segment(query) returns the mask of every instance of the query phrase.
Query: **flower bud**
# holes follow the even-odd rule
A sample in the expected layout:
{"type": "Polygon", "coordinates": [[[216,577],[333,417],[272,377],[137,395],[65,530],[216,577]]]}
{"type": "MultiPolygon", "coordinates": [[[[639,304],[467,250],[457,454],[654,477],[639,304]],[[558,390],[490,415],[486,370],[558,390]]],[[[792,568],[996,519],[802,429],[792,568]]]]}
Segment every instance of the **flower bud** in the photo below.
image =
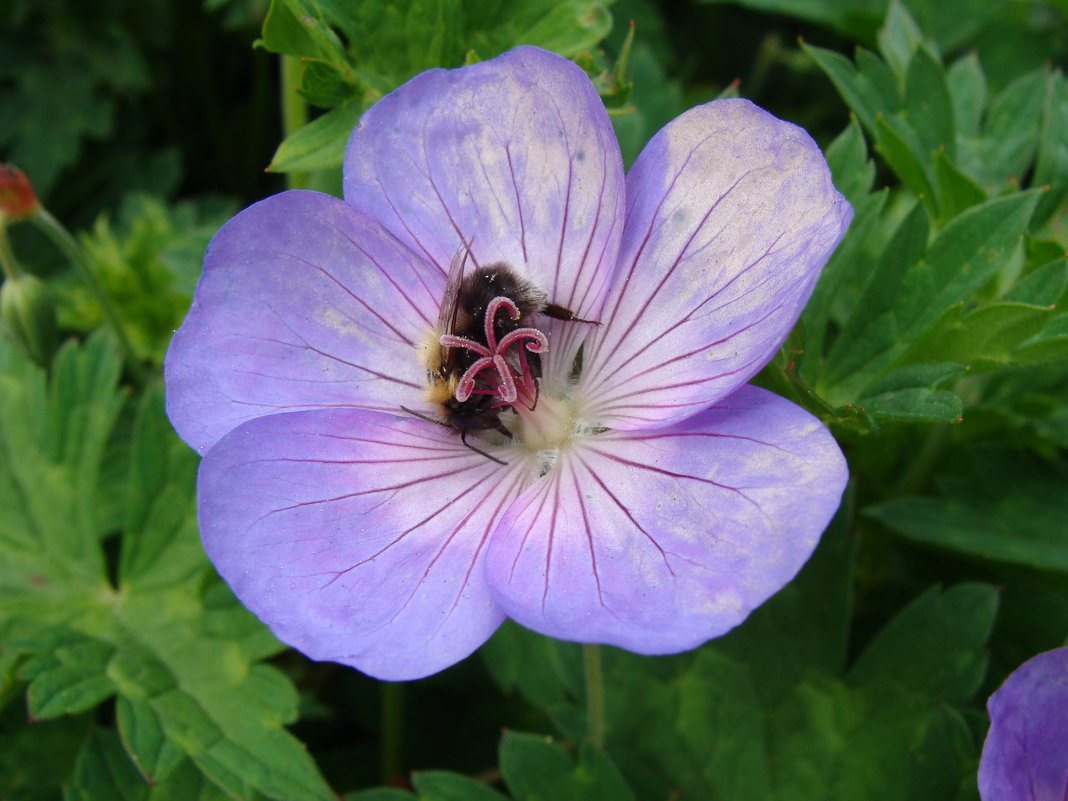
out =
{"type": "Polygon", "coordinates": [[[47,286],[38,278],[29,274],[22,274],[5,281],[0,290],[0,326],[24,351],[34,361],[43,366],[49,365],[58,343],[58,338],[54,298],[47,286]]]}
{"type": "Polygon", "coordinates": [[[34,216],[41,207],[31,183],[25,173],[11,164],[0,164],[0,217],[5,216],[15,219],[34,216]]]}

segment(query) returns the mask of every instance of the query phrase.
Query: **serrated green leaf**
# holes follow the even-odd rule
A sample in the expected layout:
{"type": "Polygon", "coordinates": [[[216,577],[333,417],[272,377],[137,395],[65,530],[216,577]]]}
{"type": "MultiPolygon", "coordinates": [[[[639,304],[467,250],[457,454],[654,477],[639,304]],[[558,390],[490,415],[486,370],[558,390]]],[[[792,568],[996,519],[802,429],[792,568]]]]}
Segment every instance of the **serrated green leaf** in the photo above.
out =
{"type": "Polygon", "coordinates": [[[412,776],[412,782],[419,795],[419,801],[508,801],[508,799],[483,783],[459,774],[442,771],[415,772],[412,776]]]}
{"type": "Polygon", "coordinates": [[[1040,125],[1048,89],[1049,73],[1045,70],[1037,70],[1020,77],[1003,89],[992,101],[987,113],[985,126],[973,164],[968,164],[962,161],[961,165],[971,174],[980,178],[982,184],[992,194],[1006,188],[1022,186],[1024,178],[1033,163],[1042,129],[1040,125]]]}
{"type": "Polygon", "coordinates": [[[1042,130],[1039,142],[1032,185],[1038,187],[1049,186],[1049,191],[1042,197],[1036,210],[1034,222],[1036,229],[1050,220],[1063,203],[1068,191],[1068,136],[1064,136],[1068,128],[1068,81],[1062,72],[1051,73],[1047,86],[1042,121],[1042,130]]]}
{"type": "Polygon", "coordinates": [[[892,0],[888,3],[886,18],[877,35],[880,52],[903,86],[916,49],[924,43],[923,34],[905,5],[898,0],[892,0]]]}
{"type": "Polygon", "coordinates": [[[880,115],[876,119],[875,127],[876,141],[875,147],[907,188],[918,198],[922,200],[932,216],[937,216],[937,198],[929,155],[924,152],[911,127],[904,119],[896,115],[880,115]]]}
{"type": "Polygon", "coordinates": [[[861,684],[882,680],[895,682],[934,701],[955,704],[966,704],[977,691],[985,676],[987,661],[986,645],[995,620],[998,606],[998,591],[989,584],[959,584],[948,589],[932,588],[911,603],[880,630],[851,667],[847,677],[851,683],[861,684]]]}
{"type": "Polygon", "coordinates": [[[1034,457],[1000,448],[982,448],[972,453],[972,463],[977,468],[977,481],[973,483],[947,479],[941,482],[941,497],[915,497],[886,501],[865,511],[901,535],[913,540],[987,559],[1064,573],[1068,573],[1068,543],[1064,523],[1068,516],[1068,496],[1064,491],[1068,474],[1063,464],[1049,465],[1034,457]]]}
{"type": "Polygon", "coordinates": [[[837,402],[845,403],[855,399],[857,392],[870,381],[861,378],[864,366],[884,350],[897,341],[900,335],[900,325],[897,319],[897,296],[907,273],[920,261],[928,245],[929,228],[928,217],[922,206],[917,203],[899,224],[854,307],[852,316],[846,321],[828,356],[827,384],[850,382],[851,390],[837,393],[837,402]]]}
{"type": "Polygon", "coordinates": [[[878,379],[864,390],[864,395],[873,395],[920,387],[935,389],[966,374],[968,369],[962,364],[948,362],[944,363],[911,364],[895,369],[878,379]]]}
{"type": "Polygon", "coordinates": [[[821,273],[819,281],[801,317],[806,335],[806,347],[814,357],[822,357],[827,327],[834,304],[844,290],[849,289],[862,282],[866,272],[862,252],[880,221],[882,212],[889,194],[883,191],[868,196],[854,206],[854,219],[843,240],[833,254],[821,273]]]}
{"type": "Polygon", "coordinates": [[[942,65],[924,45],[916,46],[907,68],[904,114],[916,136],[923,154],[929,155],[939,150],[944,150],[951,160],[955,158],[956,134],[952,103],[942,65]]]}
{"type": "Polygon", "coordinates": [[[518,692],[538,708],[547,709],[560,703],[579,690],[581,663],[581,648],[574,644],[560,642],[525,629],[507,620],[479,651],[494,679],[504,692],[518,692]]]}
{"type": "Polygon", "coordinates": [[[113,732],[101,729],[93,729],[79,756],[69,785],[64,788],[63,801],[144,801],[148,798],[149,790],[130,762],[113,732]]]}
{"type": "Polygon", "coordinates": [[[767,796],[782,801],[855,801],[859,799],[878,799],[882,801],[911,801],[908,791],[910,783],[909,767],[919,748],[935,707],[929,700],[892,682],[875,682],[859,687],[849,686],[822,676],[814,676],[798,685],[788,699],[770,714],[769,738],[775,777],[774,793],[767,796]]]}
{"type": "Polygon", "coordinates": [[[976,52],[971,51],[951,65],[946,72],[946,80],[953,107],[953,113],[958,139],[973,142],[978,139],[981,119],[986,106],[986,80],[976,52]]]}
{"type": "Polygon", "coordinates": [[[28,692],[28,703],[31,716],[37,719],[46,719],[68,714],[76,714],[91,709],[115,693],[116,686],[107,674],[108,668],[115,654],[114,646],[90,637],[80,637],[72,632],[61,645],[33,657],[24,664],[20,672],[21,678],[30,682],[28,692]]]}
{"type": "Polygon", "coordinates": [[[875,165],[868,157],[867,148],[863,133],[855,115],[851,115],[850,125],[830,144],[825,154],[836,187],[849,201],[855,207],[867,197],[871,190],[875,175],[875,165]]]}
{"type": "Polygon", "coordinates": [[[928,723],[921,747],[917,750],[910,766],[911,778],[907,797],[913,801],[942,801],[958,797],[962,776],[976,773],[975,752],[972,734],[962,715],[952,707],[939,705],[928,723]]]}
{"type": "Polygon", "coordinates": [[[337,167],[342,163],[346,145],[354,127],[365,108],[364,104],[357,100],[351,100],[332,109],[287,137],[278,147],[267,170],[275,172],[303,172],[337,167]]]}
{"type": "Polygon", "coordinates": [[[948,390],[934,390],[926,388],[916,387],[864,396],[856,404],[880,421],[902,423],[958,423],[962,421],[963,403],[957,394],[948,390]]]}
{"type": "Polygon", "coordinates": [[[939,210],[939,221],[943,226],[966,210],[987,200],[987,195],[979,184],[959,169],[944,151],[938,150],[933,153],[933,161],[939,210]]]}
{"type": "Polygon", "coordinates": [[[951,307],[923,338],[917,341],[904,357],[904,361],[952,361],[967,365],[976,370],[990,370],[1014,364],[1013,353],[1017,347],[1040,332],[1046,324],[1053,312],[1053,308],[1014,302],[988,303],[963,315],[961,305],[951,307]]]}
{"type": "Polygon", "coordinates": [[[577,765],[564,749],[546,737],[505,731],[500,744],[500,766],[505,781],[515,801],[633,801],[634,795],[607,754],[587,743],[580,746],[577,765]]]}
{"type": "Polygon", "coordinates": [[[1031,271],[1013,286],[1005,295],[1005,300],[1040,306],[1050,306],[1055,305],[1068,288],[1068,260],[1062,257],[1031,271]]]}
{"type": "Polygon", "coordinates": [[[729,798],[735,801],[763,801],[772,796],[766,732],[760,694],[747,667],[711,648],[703,648],[675,662],[665,659],[654,661],[623,653],[612,653],[606,664],[605,696],[608,744],[640,798],[665,798],[682,787],[684,794],[696,798],[729,798]]]}
{"type": "Polygon", "coordinates": [[[194,485],[198,460],[195,453],[176,438],[163,410],[163,389],[157,385],[148,389],[142,399],[134,427],[124,518],[124,533],[120,563],[120,579],[125,585],[147,590],[154,586],[171,586],[204,569],[204,555],[196,534],[195,501],[188,489],[194,485]]]}
{"type": "Polygon", "coordinates": [[[390,788],[374,788],[348,794],[344,797],[345,801],[416,801],[417,797],[410,793],[398,789],[390,788]]]}
{"type": "Polygon", "coordinates": [[[15,716],[8,715],[0,726],[0,797],[14,801],[53,801],[60,796],[61,786],[68,778],[87,738],[91,721],[89,716],[65,717],[50,721],[43,721],[26,724],[24,711],[20,708],[15,716]],[[19,725],[11,725],[16,718],[19,725]]]}
{"type": "Polygon", "coordinates": [[[835,52],[812,46],[802,41],[802,49],[811,56],[830,79],[851,110],[855,113],[868,132],[874,136],[876,132],[876,120],[879,114],[890,114],[900,109],[901,101],[892,71],[879,59],[868,51],[858,48],[856,54],[856,66],[845,57],[835,52]]]}
{"type": "Polygon", "coordinates": [[[175,749],[234,797],[253,798],[259,793],[286,801],[334,799],[303,746],[282,727],[295,718],[297,698],[291,682],[275,670],[252,660],[278,646],[245,611],[243,626],[234,612],[236,601],[218,602],[204,587],[220,587],[197,543],[193,506],[195,461],[165,423],[161,391],[151,388],[143,399],[132,438],[124,538],[139,537],[138,543],[124,543],[118,589],[110,587],[99,551],[101,531],[92,514],[105,447],[124,395],[117,385],[119,357],[113,342],[98,335],[82,347],[68,345],[54,361],[52,386],[46,387],[42,374],[8,343],[0,342],[0,499],[11,512],[0,531],[0,624],[7,642],[29,657],[20,669],[27,680],[30,711],[40,717],[81,711],[118,692],[119,727],[126,746],[146,775],[168,776],[178,762],[175,749]]]}

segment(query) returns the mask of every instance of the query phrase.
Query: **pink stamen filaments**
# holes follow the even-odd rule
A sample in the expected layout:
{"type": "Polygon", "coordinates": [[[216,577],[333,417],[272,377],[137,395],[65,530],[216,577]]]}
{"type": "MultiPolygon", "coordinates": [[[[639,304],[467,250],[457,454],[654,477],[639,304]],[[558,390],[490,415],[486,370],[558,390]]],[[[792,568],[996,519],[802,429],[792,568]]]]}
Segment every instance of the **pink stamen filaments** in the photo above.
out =
{"type": "Polygon", "coordinates": [[[508,312],[513,320],[519,319],[520,314],[515,302],[504,296],[496,296],[487,306],[484,322],[484,329],[487,345],[468,338],[447,334],[440,337],[439,342],[443,347],[462,348],[472,351],[480,357],[464,373],[458,383],[455,393],[456,401],[464,402],[477,392],[496,396],[502,404],[515,404],[521,395],[527,398],[536,398],[535,380],[526,359],[525,352],[542,353],[548,349],[547,336],[537,329],[526,327],[512,330],[497,343],[494,324],[497,313],[502,307],[508,312]],[[476,377],[491,365],[495,368],[498,380],[492,389],[476,389],[476,377]],[[519,366],[519,371],[509,363],[507,357],[509,349],[516,345],[515,358],[519,366]],[[518,345],[526,339],[525,346],[518,345]]]}

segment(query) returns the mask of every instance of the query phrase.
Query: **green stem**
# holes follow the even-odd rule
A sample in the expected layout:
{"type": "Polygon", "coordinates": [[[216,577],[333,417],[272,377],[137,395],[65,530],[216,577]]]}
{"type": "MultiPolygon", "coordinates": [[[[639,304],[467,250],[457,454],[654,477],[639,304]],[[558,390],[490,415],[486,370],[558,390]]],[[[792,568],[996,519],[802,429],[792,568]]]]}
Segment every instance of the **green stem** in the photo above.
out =
{"type": "Polygon", "coordinates": [[[380,770],[383,783],[389,784],[403,774],[404,714],[404,684],[395,682],[382,682],[380,699],[381,705],[381,733],[380,770]]]}
{"type": "Polygon", "coordinates": [[[590,741],[599,748],[603,748],[605,739],[605,718],[603,677],[600,646],[593,644],[584,644],[583,649],[586,695],[588,734],[590,741]]]}
{"type": "Polygon", "coordinates": [[[81,247],[65,227],[48,212],[45,208],[41,207],[32,219],[42,231],[67,258],[73,266],[91,293],[100,304],[106,321],[119,341],[135,384],[139,387],[144,387],[147,382],[146,374],[125,331],[124,327],[107,294],[89,264],[81,247]]]}
{"type": "Polygon", "coordinates": [[[9,280],[17,278],[22,272],[12,249],[8,238],[6,221],[2,213],[0,213],[0,266],[5,277],[9,280]]]}
{"type": "MultiPolygon", "coordinates": [[[[282,54],[280,58],[280,98],[282,114],[283,136],[288,137],[308,123],[308,108],[307,103],[297,90],[301,83],[303,66],[299,58],[282,54]]],[[[287,184],[290,189],[304,189],[308,187],[310,176],[305,172],[289,172],[287,176],[287,184]]]]}

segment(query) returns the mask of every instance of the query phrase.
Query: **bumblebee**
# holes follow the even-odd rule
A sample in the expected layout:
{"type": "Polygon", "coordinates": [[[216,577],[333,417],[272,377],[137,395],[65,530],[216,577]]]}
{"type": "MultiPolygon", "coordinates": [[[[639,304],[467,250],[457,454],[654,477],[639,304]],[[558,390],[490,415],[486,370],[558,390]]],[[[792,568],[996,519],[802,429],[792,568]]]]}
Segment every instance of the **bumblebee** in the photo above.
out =
{"type": "Polygon", "coordinates": [[[411,414],[458,431],[464,446],[500,464],[507,464],[467,441],[470,432],[495,430],[510,438],[512,433],[501,423],[500,413],[519,402],[532,410],[536,407],[542,373],[540,354],[549,348],[545,335],[532,325],[538,314],[566,321],[597,324],[577,317],[572,311],[549,301],[546,295],[505,263],[490,264],[463,275],[464,260],[457,258],[452,265],[434,337],[423,349],[428,382],[427,399],[442,406],[440,420],[406,409],[411,414]]]}

